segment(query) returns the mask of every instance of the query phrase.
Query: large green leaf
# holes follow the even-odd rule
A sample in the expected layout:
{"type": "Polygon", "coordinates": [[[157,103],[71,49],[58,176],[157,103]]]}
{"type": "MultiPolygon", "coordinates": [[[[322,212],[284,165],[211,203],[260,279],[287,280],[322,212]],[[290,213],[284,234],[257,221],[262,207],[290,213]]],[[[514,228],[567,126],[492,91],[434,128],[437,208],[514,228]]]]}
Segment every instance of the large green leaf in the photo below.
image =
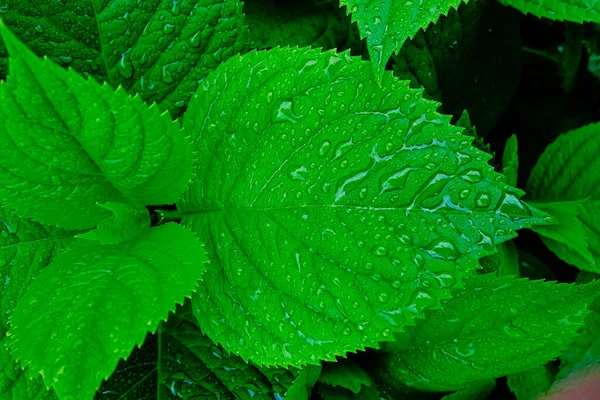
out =
{"type": "Polygon", "coordinates": [[[12,316],[9,343],[12,353],[22,366],[28,366],[31,376],[41,374],[47,387],[53,387],[61,399],[76,399],[92,397],[102,380],[110,376],[120,359],[128,356],[135,345],[141,345],[148,331],[152,332],[174,307],[193,291],[205,268],[206,256],[201,245],[191,232],[174,223],[148,229],[135,240],[114,245],[100,245],[93,241],[81,240],[74,243],[70,251],[63,254],[49,265],[38,275],[16,307],[12,316]]]}
{"type": "Polygon", "coordinates": [[[541,203],[554,203],[541,205],[558,218],[559,226],[541,228],[538,232],[546,237],[545,242],[558,256],[582,269],[594,272],[600,272],[600,204],[600,159],[597,155],[600,144],[600,122],[582,127],[561,135],[545,149],[531,173],[527,187],[532,198],[541,203]]]}
{"type": "Polygon", "coordinates": [[[262,49],[281,46],[320,47],[325,49],[340,48],[347,42],[350,32],[350,23],[349,19],[338,6],[338,0],[292,0],[284,2],[277,0],[255,0],[244,3],[245,18],[248,29],[247,37],[248,47],[262,49]]]}
{"type": "Polygon", "coordinates": [[[585,285],[567,285],[509,277],[497,278],[491,275],[483,275],[466,281],[464,291],[455,290],[453,299],[446,301],[441,310],[431,312],[426,319],[407,331],[396,335],[397,341],[387,345],[388,354],[383,356],[378,367],[382,374],[392,375],[409,386],[425,391],[446,391],[459,389],[488,378],[495,378],[529,369],[555,358],[572,340],[588,313],[587,308],[598,294],[598,282],[585,285]]]}
{"type": "Polygon", "coordinates": [[[193,158],[190,144],[177,124],[155,107],[149,107],[138,97],[129,97],[122,88],[114,92],[110,86],[87,80],[70,70],[64,70],[48,60],[40,60],[23,45],[6,27],[2,25],[1,32],[11,54],[11,72],[0,93],[0,141],[0,201],[22,216],[35,219],[43,223],[74,229],[91,228],[110,215],[108,211],[95,206],[96,202],[128,202],[138,205],[163,204],[174,203],[189,183],[193,158]]]}
{"type": "MultiPolygon", "coordinates": [[[[180,114],[203,78],[221,62],[242,49],[240,37],[243,30],[242,2],[238,0],[155,0],[133,1],[111,0],[80,0],[33,2],[18,0],[6,0],[1,9],[3,21],[38,55],[51,57],[55,61],[84,74],[92,76],[101,82],[106,81],[115,88],[120,85],[129,93],[139,93],[144,101],[160,103],[161,109],[168,110],[175,116],[180,114]]],[[[0,74],[7,75],[6,58],[0,58],[0,74]]]]}
{"type": "Polygon", "coordinates": [[[392,57],[394,73],[401,79],[409,79],[414,87],[423,87],[427,97],[442,102],[444,111],[452,114],[457,117],[466,109],[479,133],[484,137],[492,129],[508,105],[518,85],[521,71],[522,51],[516,12],[499,4],[494,0],[470,0],[468,4],[463,4],[456,10],[450,10],[447,17],[441,17],[437,23],[418,33],[404,44],[397,56],[392,57]]]}
{"type": "Polygon", "coordinates": [[[514,230],[544,221],[544,215],[519,200],[520,191],[508,186],[486,161],[491,157],[469,145],[472,139],[461,134],[461,129],[448,124],[450,117],[436,113],[437,103],[421,99],[421,93],[386,73],[379,87],[369,72],[369,63],[345,54],[290,48],[256,52],[230,59],[207,78],[195,96],[184,119],[184,130],[194,137],[201,162],[197,168],[197,178],[179,204],[183,224],[196,232],[206,244],[212,261],[206,279],[194,297],[194,305],[202,330],[226,349],[258,364],[291,365],[314,363],[392,339],[392,332],[401,330],[449,295],[449,289],[479,267],[477,258],[494,251],[494,245],[517,235],[514,230]]]}
{"type": "Polygon", "coordinates": [[[463,0],[430,0],[418,1],[380,0],[340,0],[340,5],[345,6],[348,14],[352,13],[352,20],[357,22],[361,37],[367,40],[368,49],[376,79],[380,81],[387,63],[391,56],[399,51],[406,40],[414,38],[418,31],[437,21],[441,15],[447,15],[451,8],[457,8],[463,0]]]}
{"type": "Polygon", "coordinates": [[[591,2],[584,0],[499,0],[500,3],[513,7],[526,14],[531,14],[537,17],[560,21],[569,21],[577,23],[590,22],[600,23],[600,4],[596,2],[591,2]]]}
{"type": "Polygon", "coordinates": [[[8,319],[28,287],[40,271],[70,244],[76,232],[68,231],[39,224],[29,220],[20,218],[0,206],[0,357],[0,400],[39,400],[52,398],[51,393],[46,391],[40,379],[31,380],[27,378],[26,374],[13,360],[5,346],[8,327],[8,319]]]}
{"type": "Polygon", "coordinates": [[[313,366],[304,372],[273,368],[259,368],[245,362],[236,355],[225,352],[201,332],[187,302],[184,306],[178,306],[176,312],[170,315],[168,320],[160,326],[157,334],[148,336],[142,347],[134,351],[129,359],[121,360],[115,372],[108,381],[104,382],[96,396],[96,400],[108,400],[112,399],[127,400],[149,399],[170,400],[192,398],[244,399],[257,398],[283,399],[290,390],[306,390],[301,381],[306,378],[308,370],[318,373],[321,368],[313,366]]]}

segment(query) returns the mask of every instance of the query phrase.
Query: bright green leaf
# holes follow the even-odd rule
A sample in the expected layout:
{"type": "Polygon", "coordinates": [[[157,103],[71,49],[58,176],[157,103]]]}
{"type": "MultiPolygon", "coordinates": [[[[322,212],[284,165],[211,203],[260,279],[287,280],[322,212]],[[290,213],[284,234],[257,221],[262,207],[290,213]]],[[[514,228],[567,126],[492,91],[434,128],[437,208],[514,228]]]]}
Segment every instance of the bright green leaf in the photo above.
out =
{"type": "Polygon", "coordinates": [[[92,241],[80,240],[73,244],[72,248],[50,264],[38,275],[12,313],[9,343],[12,353],[22,366],[28,366],[31,376],[41,374],[46,385],[54,388],[61,400],[91,398],[103,380],[111,375],[120,358],[128,357],[134,345],[141,345],[148,331],[153,332],[162,320],[195,288],[205,269],[206,256],[201,245],[191,232],[174,223],[149,229],[135,240],[105,247],[92,241]]]}
{"type": "Polygon", "coordinates": [[[582,127],[561,135],[545,149],[531,173],[528,184],[528,192],[538,203],[556,203],[543,205],[559,221],[559,225],[541,229],[537,231],[548,238],[543,240],[558,256],[580,268],[592,272],[600,272],[600,190],[600,159],[597,155],[600,147],[600,122],[582,127]],[[594,262],[590,262],[591,255],[594,262]]]}
{"type": "Polygon", "coordinates": [[[103,244],[115,244],[135,238],[150,226],[150,216],[147,209],[143,207],[135,207],[129,204],[109,202],[105,204],[99,204],[96,205],[113,213],[113,215],[100,223],[97,229],[81,234],[77,235],[77,238],[91,240],[95,240],[99,241],[103,244]]]}
{"type": "Polygon", "coordinates": [[[427,391],[446,391],[460,389],[487,378],[495,378],[529,369],[555,358],[572,340],[588,313],[587,308],[598,294],[598,282],[585,285],[571,285],[507,277],[497,278],[488,274],[465,281],[465,290],[453,290],[454,298],[445,302],[441,310],[429,313],[426,319],[407,331],[396,335],[397,340],[386,347],[391,352],[377,365],[380,369],[389,371],[408,386],[427,391]]]}
{"type": "Polygon", "coordinates": [[[351,360],[342,359],[336,362],[328,363],[324,363],[322,372],[318,381],[335,387],[338,386],[349,390],[356,394],[360,392],[362,386],[371,386],[372,384],[371,378],[363,368],[351,360]]]}
{"type": "Polygon", "coordinates": [[[548,213],[558,220],[559,224],[555,225],[534,227],[533,230],[541,235],[543,241],[559,258],[572,265],[588,270],[597,270],[596,261],[600,262],[600,260],[590,252],[590,238],[595,234],[591,233],[582,220],[582,215],[584,215],[587,207],[596,207],[600,202],[593,202],[586,199],[584,200],[579,200],[549,203],[537,203],[536,206],[540,209],[548,213]]]}
{"type": "MultiPolygon", "coordinates": [[[[300,381],[306,385],[306,379],[314,370],[304,372],[273,368],[265,368],[261,369],[246,363],[236,355],[224,352],[222,348],[215,344],[200,331],[188,303],[183,306],[178,306],[176,312],[170,315],[168,321],[160,326],[157,334],[148,336],[141,348],[133,351],[132,356],[126,360],[121,360],[115,372],[108,381],[103,384],[99,391],[121,400],[134,400],[155,398],[159,400],[170,400],[190,397],[203,398],[241,399],[260,398],[284,398],[288,389],[295,387],[302,388],[306,393],[306,386],[301,387],[300,381]]],[[[318,377],[320,368],[313,366],[318,377]]]]}
{"type": "MultiPolygon", "coordinates": [[[[2,7],[2,19],[38,56],[48,56],[58,63],[103,82],[107,81],[114,88],[121,86],[130,94],[139,93],[143,100],[149,103],[159,103],[161,109],[170,111],[173,116],[180,115],[202,79],[222,61],[242,50],[243,17],[242,10],[243,3],[238,0],[155,0],[133,1],[109,0],[80,0],[37,2],[17,0],[7,0],[2,7]]],[[[0,71],[6,76],[6,58],[1,58],[0,71]]]]}
{"type": "Polygon", "coordinates": [[[521,191],[507,186],[487,162],[491,156],[470,146],[471,138],[461,135],[461,129],[448,124],[450,117],[435,113],[437,103],[421,99],[421,93],[386,73],[380,87],[374,81],[368,63],[345,54],[290,48],[256,52],[230,59],[207,78],[195,96],[184,119],[184,129],[195,139],[200,160],[195,181],[178,205],[184,225],[195,231],[206,244],[212,262],[205,280],[194,297],[194,305],[202,330],[226,349],[258,364],[281,365],[315,363],[392,339],[392,332],[401,330],[449,295],[449,289],[479,267],[477,259],[494,251],[495,245],[516,235],[515,230],[545,221],[543,215],[520,200],[521,191]]]}
{"type": "Polygon", "coordinates": [[[394,73],[401,79],[411,80],[411,86],[424,88],[426,97],[443,102],[442,111],[459,117],[463,110],[468,110],[474,124],[482,136],[486,136],[504,112],[517,88],[521,71],[522,54],[519,24],[514,11],[499,4],[494,0],[470,0],[467,4],[463,4],[456,10],[450,10],[447,17],[442,16],[436,24],[430,26],[424,31],[419,31],[412,40],[406,41],[397,56],[392,56],[394,73]]]}
{"type": "Polygon", "coordinates": [[[11,54],[11,72],[0,93],[0,137],[3,144],[0,148],[0,201],[21,215],[48,224],[73,229],[92,228],[111,214],[94,204],[98,203],[121,202],[143,205],[174,203],[187,185],[191,176],[192,150],[188,140],[175,122],[155,107],[149,107],[138,97],[129,97],[122,88],[114,91],[109,86],[85,79],[74,72],[62,69],[48,60],[39,60],[2,25],[1,32],[11,54]]]}
{"type": "Polygon", "coordinates": [[[527,15],[530,14],[540,18],[546,18],[558,21],[569,21],[577,23],[590,22],[600,23],[600,3],[593,2],[589,2],[585,0],[499,0],[500,3],[513,7],[527,15]]]}
{"type": "Polygon", "coordinates": [[[8,319],[28,287],[42,269],[69,246],[76,232],[45,226],[29,220],[20,218],[0,206],[0,301],[1,305],[0,322],[0,400],[38,400],[54,398],[50,392],[46,391],[40,379],[31,380],[27,378],[26,374],[13,360],[5,346],[8,327],[8,319]]]}
{"type": "Polygon", "coordinates": [[[551,387],[555,374],[547,363],[528,370],[507,376],[507,382],[511,391],[515,396],[517,400],[538,400],[551,387]]]}
{"type": "Polygon", "coordinates": [[[437,21],[441,15],[447,15],[451,8],[456,8],[461,4],[462,0],[426,0],[418,2],[391,0],[340,0],[340,5],[345,6],[348,14],[352,13],[352,20],[357,22],[361,37],[367,40],[369,53],[377,81],[381,81],[385,67],[392,54],[397,53],[407,39],[414,38],[418,31],[437,21]]]}
{"type": "Polygon", "coordinates": [[[244,3],[245,20],[248,30],[247,37],[248,47],[262,49],[281,46],[318,47],[326,49],[341,48],[347,42],[350,32],[350,20],[339,7],[337,0],[310,0],[283,2],[276,0],[256,0],[244,3]]]}
{"type": "Polygon", "coordinates": [[[470,386],[466,387],[448,395],[443,396],[441,400],[483,400],[487,398],[490,393],[496,387],[496,382],[493,378],[485,381],[472,383],[470,386]]]}

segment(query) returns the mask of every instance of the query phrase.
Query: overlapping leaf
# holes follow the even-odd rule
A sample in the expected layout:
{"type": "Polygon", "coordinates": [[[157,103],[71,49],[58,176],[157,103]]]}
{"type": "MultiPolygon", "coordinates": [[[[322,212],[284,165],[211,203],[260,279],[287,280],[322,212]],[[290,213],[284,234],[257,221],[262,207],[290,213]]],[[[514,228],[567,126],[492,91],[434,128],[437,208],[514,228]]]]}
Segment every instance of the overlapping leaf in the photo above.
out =
{"type": "Polygon", "coordinates": [[[48,60],[39,60],[2,25],[2,34],[11,54],[11,72],[0,93],[0,139],[3,144],[0,148],[0,201],[23,216],[48,224],[74,229],[92,228],[111,214],[106,210],[95,206],[96,203],[119,202],[141,205],[173,203],[185,189],[191,176],[192,148],[177,124],[155,107],[149,107],[138,97],[129,97],[121,88],[114,92],[110,86],[85,79],[74,72],[62,69],[48,60]]]}
{"type": "Polygon", "coordinates": [[[590,22],[600,23],[600,5],[596,2],[591,2],[584,0],[498,0],[503,4],[513,7],[526,14],[531,14],[537,17],[560,21],[569,21],[577,23],[590,22]]]}
{"type": "MultiPolygon", "coordinates": [[[[213,395],[217,398],[230,399],[271,398],[283,399],[289,390],[306,391],[313,387],[302,387],[304,372],[273,368],[261,369],[246,363],[237,356],[223,351],[201,332],[187,302],[170,316],[167,322],[160,325],[158,334],[149,336],[140,350],[135,350],[129,359],[121,361],[115,372],[108,381],[103,384],[96,398],[107,400],[111,399],[132,400],[156,398],[160,400],[186,398],[209,398],[213,395]]],[[[319,372],[321,368],[312,366],[313,371],[319,372]]]]}
{"type": "Polygon", "coordinates": [[[325,360],[393,338],[392,331],[401,330],[449,294],[447,290],[478,267],[477,258],[494,251],[494,245],[515,236],[516,229],[544,222],[544,215],[519,200],[521,192],[508,186],[486,161],[491,157],[469,145],[472,139],[461,134],[461,129],[449,124],[449,117],[434,112],[438,104],[421,98],[421,93],[386,73],[380,87],[373,79],[367,63],[349,55],[303,49],[281,49],[253,53],[231,59],[209,76],[192,101],[184,121],[184,130],[194,137],[201,162],[197,168],[197,178],[179,205],[185,223],[205,241],[212,261],[206,279],[193,299],[202,331],[227,349],[259,364],[297,365],[325,360]]]}
{"type": "Polygon", "coordinates": [[[538,230],[544,237],[545,243],[560,257],[579,268],[594,272],[600,271],[600,205],[600,160],[597,156],[600,145],[600,123],[595,123],[569,132],[558,137],[553,143],[549,145],[539,159],[530,176],[528,187],[530,195],[544,207],[558,219],[559,225],[552,227],[545,227],[538,230]]]}
{"type": "Polygon", "coordinates": [[[23,367],[28,367],[31,376],[42,375],[45,385],[53,388],[62,400],[89,398],[93,396],[102,380],[109,377],[120,359],[128,356],[135,345],[141,345],[148,331],[153,332],[162,320],[195,288],[205,268],[206,255],[201,245],[189,231],[175,224],[168,224],[147,230],[135,240],[114,245],[100,245],[92,241],[80,240],[73,244],[71,250],[63,254],[44,269],[36,278],[17,305],[10,321],[11,325],[9,343],[12,353],[23,367]]]}
{"type": "Polygon", "coordinates": [[[441,15],[446,15],[451,8],[457,8],[463,0],[431,0],[417,1],[381,0],[340,0],[340,5],[345,6],[348,14],[352,13],[352,20],[357,22],[361,36],[366,39],[371,60],[376,79],[380,81],[387,63],[391,56],[399,51],[406,40],[415,36],[419,30],[425,28],[432,23],[437,21],[441,15]]]}
{"type": "Polygon", "coordinates": [[[414,328],[396,336],[397,340],[387,346],[390,353],[384,357],[379,367],[386,374],[392,375],[409,386],[425,391],[444,391],[460,389],[487,378],[495,378],[529,369],[542,364],[558,356],[570,343],[583,323],[589,307],[598,292],[598,282],[585,285],[569,285],[507,277],[499,278],[489,275],[483,275],[466,281],[464,291],[456,290],[453,299],[446,301],[441,310],[432,312],[414,328]]]}
{"type": "MultiPolygon", "coordinates": [[[[221,62],[242,49],[243,3],[237,0],[155,0],[133,1],[109,0],[78,0],[41,2],[33,2],[18,0],[6,0],[0,9],[3,21],[38,55],[51,57],[55,61],[86,75],[90,75],[102,82],[107,81],[115,88],[120,85],[130,94],[139,93],[142,99],[150,103],[157,102],[163,110],[169,110],[174,117],[180,115],[202,79],[221,62]]],[[[6,58],[0,60],[0,71],[6,76],[6,58]]]]}

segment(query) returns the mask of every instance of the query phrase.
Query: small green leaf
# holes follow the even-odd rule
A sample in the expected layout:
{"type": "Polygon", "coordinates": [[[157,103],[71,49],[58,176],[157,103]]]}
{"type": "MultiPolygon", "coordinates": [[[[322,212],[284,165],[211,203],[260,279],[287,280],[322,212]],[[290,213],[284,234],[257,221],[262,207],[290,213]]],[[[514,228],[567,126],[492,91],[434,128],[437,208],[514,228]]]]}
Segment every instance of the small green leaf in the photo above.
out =
{"type": "Polygon", "coordinates": [[[554,203],[539,206],[544,207],[559,221],[559,225],[543,228],[537,231],[546,237],[544,241],[552,251],[567,262],[590,272],[600,272],[600,199],[600,167],[597,149],[600,147],[600,122],[582,127],[561,135],[545,149],[531,173],[527,187],[532,198],[540,203],[554,203]]]}
{"type": "Polygon", "coordinates": [[[245,21],[248,28],[247,39],[249,48],[264,49],[274,47],[294,46],[303,47],[308,46],[326,49],[340,48],[347,42],[350,32],[350,20],[339,7],[337,0],[310,0],[283,2],[276,0],[256,0],[244,3],[245,21]]]}
{"type": "Polygon", "coordinates": [[[518,156],[518,145],[517,136],[513,134],[506,142],[502,158],[502,173],[506,178],[509,185],[517,187],[519,161],[518,156]]]}
{"type": "Polygon", "coordinates": [[[537,400],[549,390],[554,380],[555,374],[549,364],[545,364],[528,370],[507,376],[507,382],[511,391],[515,396],[517,400],[537,400]]]}
{"type": "MultiPolygon", "coordinates": [[[[5,0],[1,9],[3,21],[39,56],[47,56],[60,65],[71,68],[100,82],[108,82],[113,88],[122,87],[130,94],[138,93],[146,103],[158,103],[161,110],[168,110],[175,117],[180,115],[202,79],[222,61],[243,49],[243,23],[242,2],[238,0],[182,0],[175,1],[155,0],[133,1],[107,0],[74,0],[37,3],[19,0],[5,0]]],[[[0,74],[6,76],[6,55],[3,50],[0,54],[0,74]]]]}
{"type": "Polygon", "coordinates": [[[497,274],[499,276],[505,276],[512,275],[518,277],[520,276],[520,272],[519,253],[513,241],[509,241],[497,246],[498,250],[499,264],[497,274]]]}
{"type": "Polygon", "coordinates": [[[27,380],[27,375],[13,360],[5,345],[7,340],[6,335],[9,327],[8,320],[28,287],[34,280],[39,272],[59,254],[69,247],[76,232],[47,226],[25,219],[18,217],[0,206],[0,276],[2,280],[0,284],[0,346],[0,400],[49,400],[54,398],[51,392],[46,391],[41,379],[27,380]]]}
{"type": "Polygon", "coordinates": [[[327,384],[334,387],[338,386],[349,390],[356,394],[360,392],[362,386],[371,386],[372,382],[371,378],[363,368],[351,360],[343,359],[335,362],[324,363],[322,372],[319,378],[319,382],[327,384]]]}
{"type": "Polygon", "coordinates": [[[546,18],[558,21],[568,21],[577,23],[590,22],[600,23],[600,3],[590,2],[583,0],[499,0],[500,3],[513,7],[525,14],[531,14],[540,18],[546,18]]]}
{"type": "Polygon", "coordinates": [[[183,224],[196,232],[207,247],[212,263],[192,302],[202,330],[226,349],[258,364],[297,366],[322,360],[334,361],[336,356],[392,339],[392,331],[400,331],[449,295],[449,289],[479,268],[478,258],[494,252],[495,245],[515,236],[518,229],[544,222],[544,215],[518,199],[522,192],[507,185],[487,162],[491,157],[470,145],[472,140],[449,123],[450,117],[436,113],[437,103],[422,99],[420,91],[386,73],[380,87],[373,79],[368,63],[344,53],[289,48],[250,53],[228,60],[206,79],[191,103],[184,119],[184,130],[194,138],[201,163],[197,166],[196,179],[179,203],[183,224]]]}
{"type": "Polygon", "coordinates": [[[598,294],[599,281],[587,285],[561,284],[508,277],[496,278],[487,274],[465,281],[465,290],[453,290],[454,298],[445,302],[440,311],[433,311],[414,328],[396,335],[397,341],[387,345],[387,349],[392,352],[383,358],[379,368],[392,374],[407,385],[424,391],[446,391],[460,389],[487,378],[495,378],[529,369],[555,358],[573,339],[588,313],[587,308],[598,294]]]}
{"type": "Polygon", "coordinates": [[[129,204],[111,202],[104,204],[98,204],[96,205],[113,213],[113,215],[100,223],[96,229],[77,235],[77,238],[82,239],[99,241],[103,244],[115,244],[134,239],[146,229],[150,227],[150,216],[147,209],[143,207],[136,207],[129,204]]]}
{"type": "Polygon", "coordinates": [[[548,203],[536,203],[537,207],[557,219],[558,224],[556,225],[533,227],[534,231],[541,235],[543,242],[561,259],[570,264],[586,270],[596,270],[600,271],[596,265],[596,260],[600,261],[590,251],[590,232],[582,220],[582,215],[584,215],[587,207],[591,208],[595,207],[594,203],[587,199],[582,200],[548,203]]]}
{"type": "Polygon", "coordinates": [[[143,205],[174,203],[189,183],[193,158],[190,144],[177,124],[155,107],[148,107],[139,97],[131,98],[121,89],[114,91],[109,86],[85,79],[74,72],[62,69],[48,60],[40,60],[23,45],[6,27],[2,25],[1,32],[10,53],[11,72],[0,93],[0,138],[3,144],[0,149],[0,201],[24,217],[33,218],[40,222],[72,229],[92,228],[110,215],[106,210],[95,206],[96,203],[119,202],[143,205]]]}
{"type": "Polygon", "coordinates": [[[440,400],[483,400],[487,398],[489,394],[493,391],[496,385],[496,381],[494,379],[490,379],[482,382],[476,382],[471,384],[467,387],[459,390],[453,393],[443,396],[440,400]]]}
{"type": "Polygon", "coordinates": [[[80,240],[42,271],[19,302],[11,318],[9,345],[12,353],[22,366],[28,366],[31,376],[41,374],[47,387],[53,387],[61,400],[91,398],[104,379],[110,376],[120,359],[129,356],[134,345],[141,345],[148,331],[153,332],[162,320],[195,288],[205,269],[206,256],[202,246],[190,232],[176,224],[167,224],[147,230],[135,240],[114,245],[103,246],[91,241],[80,240]]]}
{"type": "Polygon", "coordinates": [[[357,22],[361,38],[366,39],[374,73],[378,82],[382,79],[384,70],[388,61],[393,54],[398,52],[406,40],[415,36],[420,29],[424,29],[432,23],[436,22],[441,15],[447,15],[451,8],[457,8],[463,0],[432,0],[400,2],[396,0],[340,0],[340,6],[346,6],[346,12],[352,15],[352,20],[357,22]]]}

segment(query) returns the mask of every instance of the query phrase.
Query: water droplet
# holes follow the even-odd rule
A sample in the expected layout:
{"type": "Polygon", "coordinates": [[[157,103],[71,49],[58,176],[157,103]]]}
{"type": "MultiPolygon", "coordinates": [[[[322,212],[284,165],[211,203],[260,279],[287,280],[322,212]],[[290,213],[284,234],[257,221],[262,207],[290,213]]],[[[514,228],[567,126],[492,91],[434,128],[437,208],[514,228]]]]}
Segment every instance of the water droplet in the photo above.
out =
{"type": "Polygon", "coordinates": [[[381,246],[375,246],[372,251],[376,256],[380,256],[380,257],[388,255],[387,254],[387,250],[385,247],[381,246]]]}
{"type": "Polygon", "coordinates": [[[166,65],[162,68],[161,79],[164,83],[170,83],[174,82],[174,79],[170,72],[168,68],[171,65],[166,65]]]}
{"type": "Polygon", "coordinates": [[[381,293],[378,293],[377,297],[379,301],[379,302],[383,303],[387,303],[389,301],[389,297],[388,293],[384,292],[379,292],[381,293]]]}
{"type": "Polygon", "coordinates": [[[171,24],[165,24],[163,27],[162,31],[166,34],[168,34],[172,33],[175,29],[175,25],[171,24]]]}
{"type": "Polygon", "coordinates": [[[197,48],[200,46],[201,42],[201,32],[199,31],[193,35],[190,39],[190,45],[195,48],[197,48]]]}
{"type": "Polygon", "coordinates": [[[5,4],[0,6],[0,14],[6,14],[9,10],[9,5],[7,4],[5,4]]]}
{"type": "Polygon", "coordinates": [[[40,33],[40,34],[44,32],[44,30],[43,26],[38,24],[35,28],[36,32],[40,33]]]}
{"type": "Polygon", "coordinates": [[[294,180],[295,181],[305,181],[306,179],[307,168],[304,166],[300,166],[296,167],[292,167],[289,172],[290,179],[294,180]]]}
{"type": "Polygon", "coordinates": [[[448,261],[457,260],[461,255],[457,249],[454,244],[449,241],[443,240],[435,240],[426,246],[425,250],[431,257],[448,261]]]}
{"type": "Polygon", "coordinates": [[[324,141],[321,145],[318,151],[319,158],[320,157],[325,157],[329,151],[331,147],[331,142],[329,141],[324,141]]]}
{"type": "Polygon", "coordinates": [[[468,189],[462,189],[459,194],[459,198],[462,200],[464,200],[468,198],[470,194],[470,190],[468,189]]]}
{"type": "Polygon", "coordinates": [[[127,79],[131,77],[133,74],[133,66],[129,58],[129,51],[122,53],[121,58],[118,64],[117,65],[117,69],[120,75],[127,79]]]}
{"type": "Polygon", "coordinates": [[[276,107],[273,108],[273,112],[272,117],[273,122],[289,122],[293,124],[298,122],[298,120],[302,117],[295,114],[293,110],[293,101],[290,99],[280,99],[276,107]]]}
{"type": "Polygon", "coordinates": [[[59,56],[58,58],[61,63],[65,65],[66,65],[70,64],[73,60],[72,56],[68,55],[66,56],[59,56]]]}
{"type": "Polygon", "coordinates": [[[484,208],[489,207],[491,200],[489,195],[484,193],[479,193],[476,198],[475,203],[477,207],[484,208]]]}

